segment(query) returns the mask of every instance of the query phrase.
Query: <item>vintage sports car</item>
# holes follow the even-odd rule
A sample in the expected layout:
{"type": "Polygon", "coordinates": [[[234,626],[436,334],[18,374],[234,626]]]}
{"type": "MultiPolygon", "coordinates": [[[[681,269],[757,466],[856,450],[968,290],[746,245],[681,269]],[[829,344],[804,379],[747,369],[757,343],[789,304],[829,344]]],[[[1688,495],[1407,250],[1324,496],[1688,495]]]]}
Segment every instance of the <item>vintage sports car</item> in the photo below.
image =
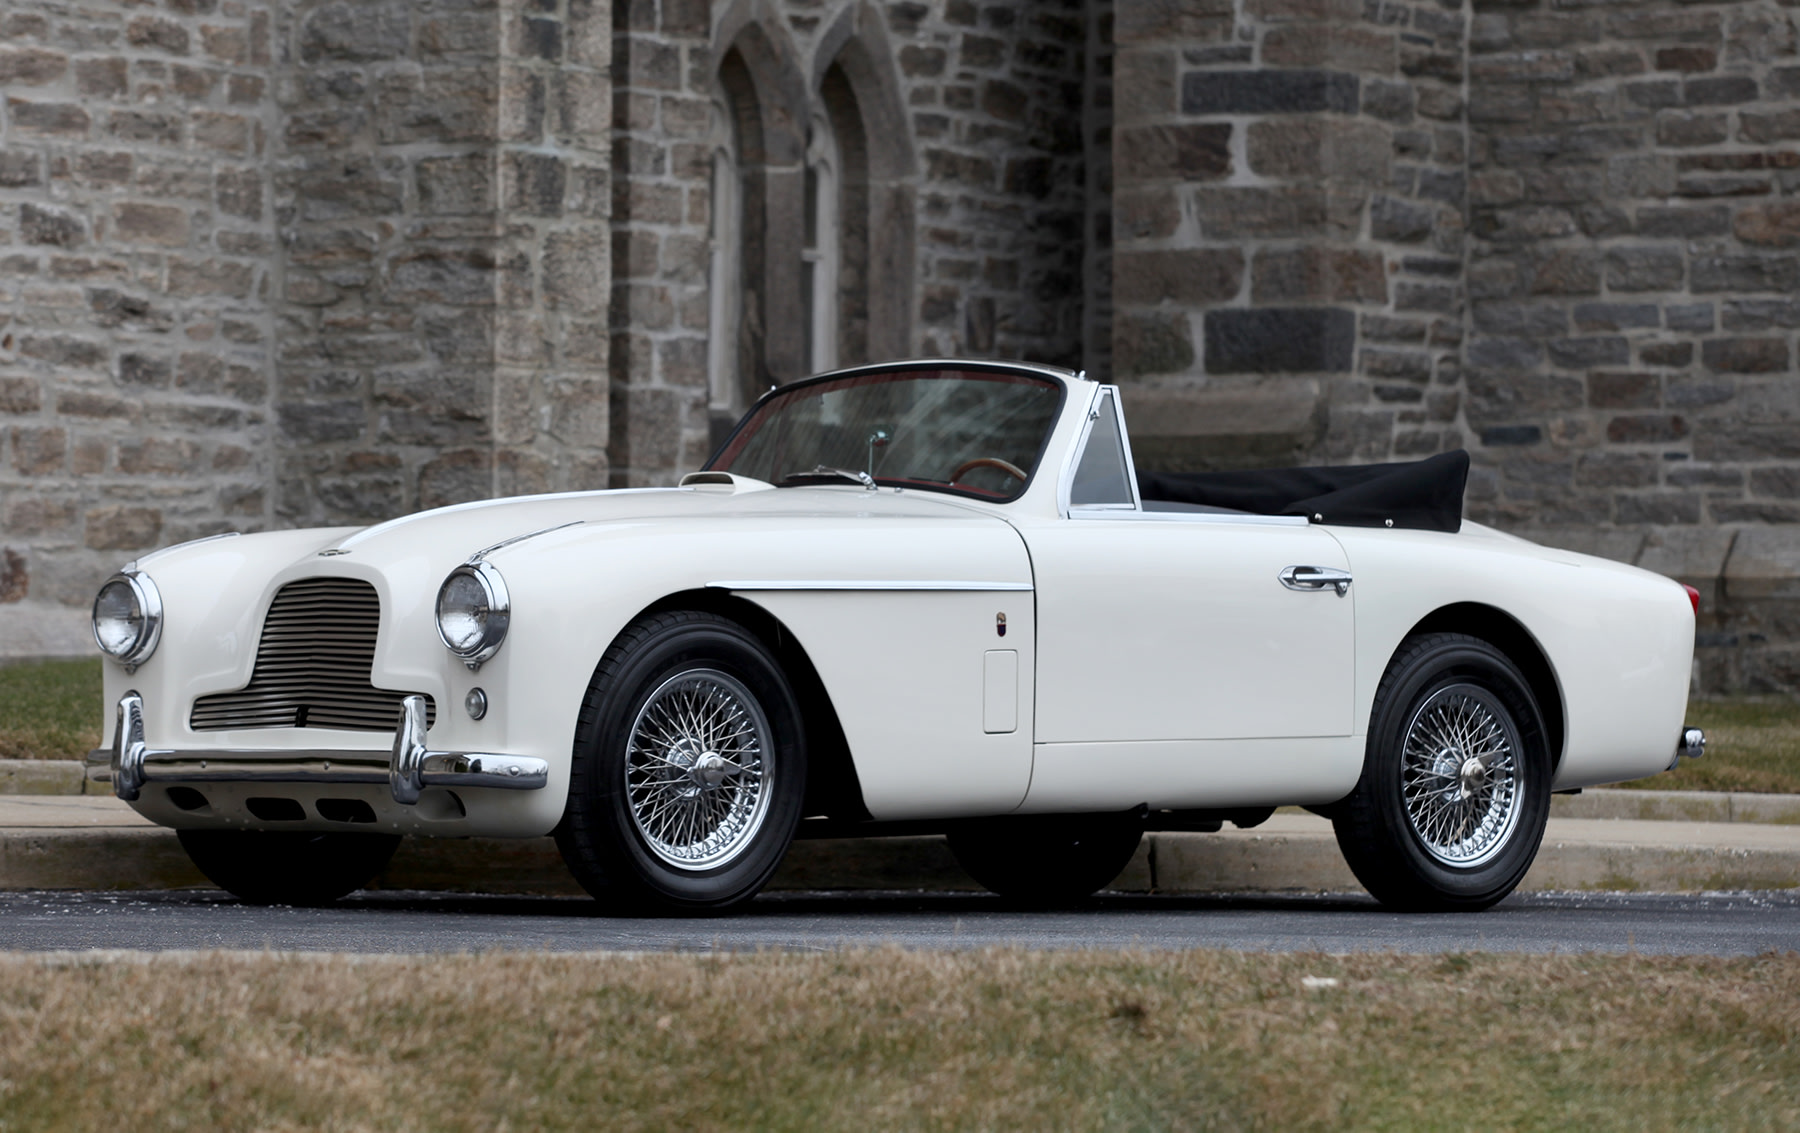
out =
{"type": "Polygon", "coordinates": [[[1179,475],[1136,474],[1117,389],[1048,366],[924,360],[843,370],[769,391],[706,466],[674,487],[549,495],[461,504],[366,527],[216,536],[143,556],[103,585],[93,611],[114,718],[89,770],[145,816],[173,828],[203,873],[247,901],[328,902],[378,874],[402,836],[554,836],[575,878],[618,907],[719,911],[756,895],[796,836],[942,832],[971,875],[1002,895],[1044,902],[1090,894],[1118,875],[1145,831],[1255,824],[1286,803],[1329,815],[1353,871],[1382,902],[1413,909],[1482,909],[1511,892],[1535,857],[1552,792],[1650,775],[1702,750],[1703,735],[1683,727],[1698,596],[1660,575],[1527,542],[1460,519],[1466,453],[1404,465],[1179,475]]]}

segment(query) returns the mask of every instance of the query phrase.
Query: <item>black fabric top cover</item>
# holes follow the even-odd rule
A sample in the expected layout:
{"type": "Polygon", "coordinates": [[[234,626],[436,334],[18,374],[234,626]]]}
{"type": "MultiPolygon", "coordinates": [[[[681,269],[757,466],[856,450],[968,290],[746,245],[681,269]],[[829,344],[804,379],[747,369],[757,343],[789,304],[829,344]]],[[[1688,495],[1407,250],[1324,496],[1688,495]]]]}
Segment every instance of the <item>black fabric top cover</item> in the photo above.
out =
{"type": "Polygon", "coordinates": [[[1313,522],[1336,525],[1408,528],[1452,532],[1460,529],[1463,497],[1470,463],[1468,452],[1458,450],[1419,461],[1359,466],[1319,467],[1197,473],[1153,473],[1138,471],[1139,490],[1144,500],[1209,505],[1259,514],[1304,516],[1313,522]]]}

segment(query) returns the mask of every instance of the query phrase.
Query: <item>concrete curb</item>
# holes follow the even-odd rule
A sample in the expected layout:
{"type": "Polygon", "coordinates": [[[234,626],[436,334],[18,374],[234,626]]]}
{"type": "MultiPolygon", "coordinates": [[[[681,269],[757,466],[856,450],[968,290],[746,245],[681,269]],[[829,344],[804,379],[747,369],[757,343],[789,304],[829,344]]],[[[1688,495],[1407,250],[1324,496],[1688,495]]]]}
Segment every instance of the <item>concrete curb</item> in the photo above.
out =
{"type": "MultiPolygon", "coordinates": [[[[1800,887],[1800,831],[1789,827],[1596,820],[1556,820],[1522,889],[1665,891],[1800,887]]],[[[1354,891],[1360,888],[1344,863],[1328,824],[1311,816],[1278,816],[1263,828],[1214,834],[1156,834],[1148,837],[1113,888],[1127,892],[1354,891]]],[[[147,826],[79,829],[14,829],[0,832],[0,889],[165,889],[205,885],[168,830],[147,826]]],[[[579,895],[550,838],[536,839],[408,839],[372,888],[554,895],[579,895]]],[[[956,864],[941,837],[797,841],[772,884],[775,889],[973,890],[979,888],[956,864]]]]}
{"type": "Polygon", "coordinates": [[[1607,819],[1658,820],[1722,823],[1800,824],[1800,795],[1761,794],[1729,792],[1671,791],[1635,789],[1590,789],[1573,796],[1552,796],[1552,817],[1607,819]]]}
{"type": "Polygon", "coordinates": [[[9,759],[0,761],[0,795],[73,795],[109,793],[106,783],[86,783],[83,763],[78,761],[9,759]]]}

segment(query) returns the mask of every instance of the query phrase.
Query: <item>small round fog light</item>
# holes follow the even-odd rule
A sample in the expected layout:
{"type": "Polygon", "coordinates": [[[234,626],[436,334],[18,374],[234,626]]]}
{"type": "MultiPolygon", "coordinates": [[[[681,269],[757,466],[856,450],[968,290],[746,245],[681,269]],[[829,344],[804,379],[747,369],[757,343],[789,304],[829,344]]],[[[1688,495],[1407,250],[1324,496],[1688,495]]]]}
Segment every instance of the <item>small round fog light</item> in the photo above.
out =
{"type": "Polygon", "coordinates": [[[488,699],[483,689],[477,687],[470,690],[464,699],[464,706],[471,719],[479,721],[485,716],[488,708],[488,699]]]}

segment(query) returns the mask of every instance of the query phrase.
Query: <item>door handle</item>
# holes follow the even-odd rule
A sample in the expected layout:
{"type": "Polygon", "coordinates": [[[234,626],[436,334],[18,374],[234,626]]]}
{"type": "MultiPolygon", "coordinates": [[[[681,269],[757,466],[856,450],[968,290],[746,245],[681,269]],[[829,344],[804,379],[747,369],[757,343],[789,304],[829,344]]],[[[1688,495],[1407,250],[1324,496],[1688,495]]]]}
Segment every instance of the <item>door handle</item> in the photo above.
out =
{"type": "Polygon", "coordinates": [[[1280,572],[1278,578],[1282,585],[1289,589],[1297,591],[1318,591],[1333,588],[1340,597],[1345,596],[1353,579],[1350,572],[1334,568],[1307,566],[1289,566],[1280,572]]]}

